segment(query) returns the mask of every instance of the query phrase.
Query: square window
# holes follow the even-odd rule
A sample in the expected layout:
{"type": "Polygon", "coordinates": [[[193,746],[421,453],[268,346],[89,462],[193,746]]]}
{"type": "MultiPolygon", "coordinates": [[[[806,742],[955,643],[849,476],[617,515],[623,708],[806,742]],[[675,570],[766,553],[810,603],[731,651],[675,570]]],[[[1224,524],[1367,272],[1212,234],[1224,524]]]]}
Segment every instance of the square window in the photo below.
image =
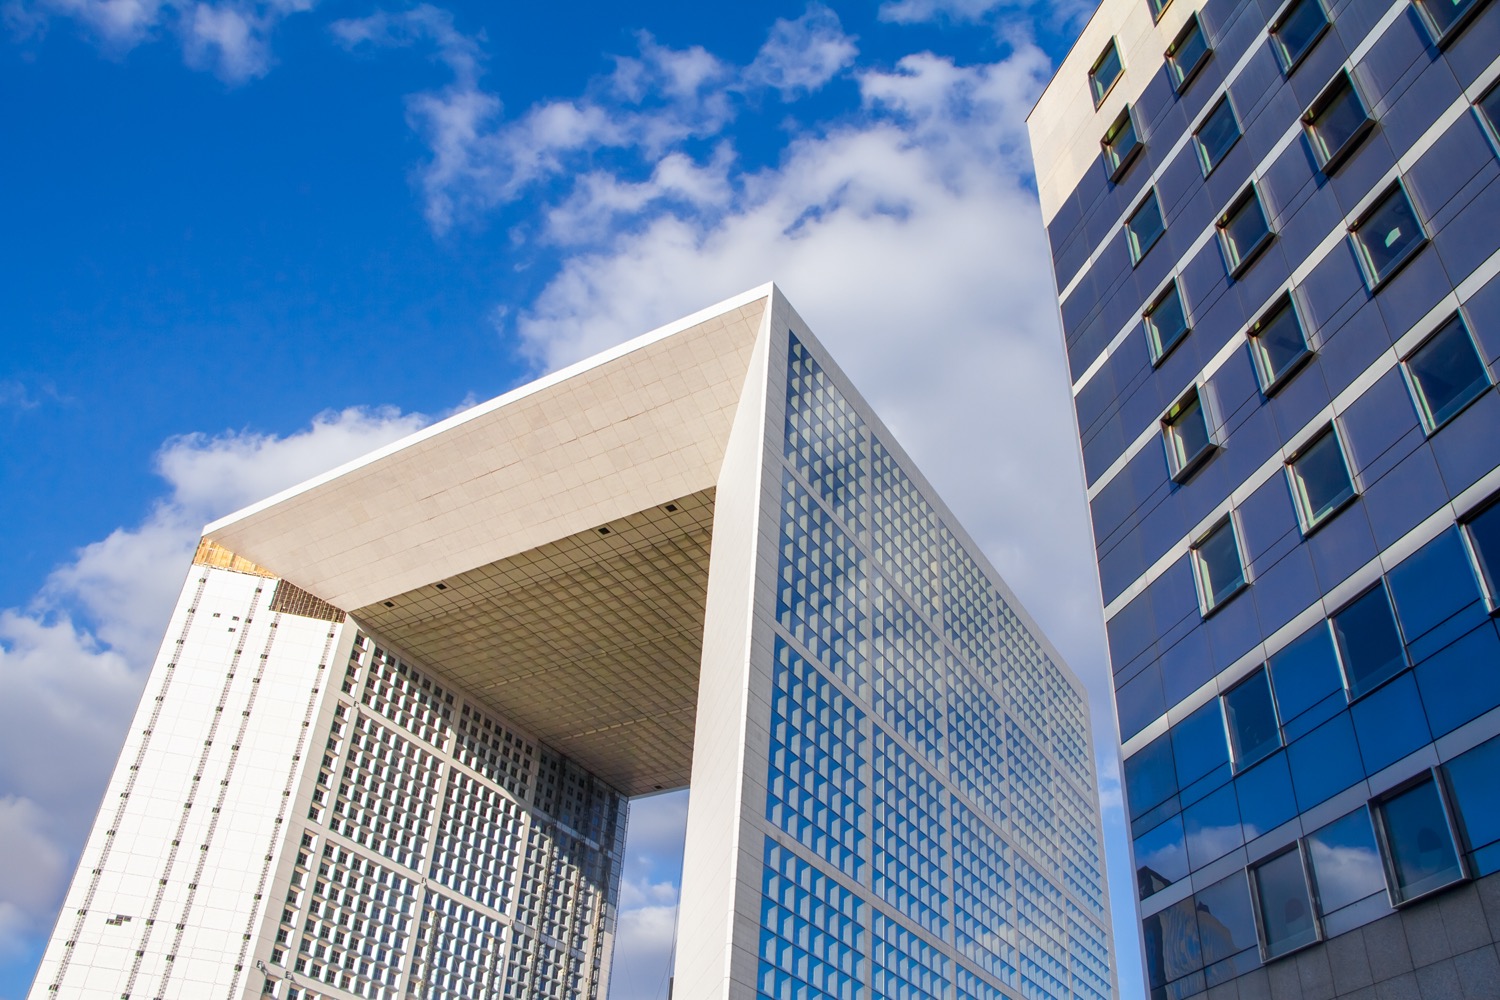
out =
{"type": "Polygon", "coordinates": [[[1321,932],[1313,910],[1306,869],[1300,847],[1295,845],[1290,849],[1267,860],[1252,869],[1264,958],[1268,960],[1288,954],[1320,940],[1321,932]]]}
{"type": "Polygon", "coordinates": [[[1356,810],[1310,834],[1306,842],[1317,891],[1320,912],[1325,916],[1386,889],[1384,870],[1368,810],[1362,805],[1356,810]]]}
{"type": "Polygon", "coordinates": [[[1331,425],[1301,450],[1288,463],[1286,468],[1303,533],[1310,534],[1356,495],[1336,430],[1331,425]]]}
{"type": "Polygon", "coordinates": [[[1312,48],[1329,26],[1327,16],[1318,0],[1294,0],[1271,25],[1270,30],[1272,45],[1285,74],[1290,74],[1312,48]]]}
{"type": "Polygon", "coordinates": [[[1440,47],[1446,45],[1462,28],[1479,9],[1485,0],[1416,0],[1415,5],[1420,12],[1431,33],[1433,39],[1440,47]]]}
{"type": "Polygon", "coordinates": [[[1281,733],[1266,671],[1262,667],[1223,696],[1224,715],[1236,771],[1242,771],[1277,749],[1281,746],[1281,733]]]}
{"type": "Polygon", "coordinates": [[[1212,50],[1197,14],[1190,16],[1185,26],[1165,53],[1170,76],[1178,93],[1182,92],[1205,63],[1212,50]]]}
{"type": "Polygon", "coordinates": [[[1490,384],[1488,372],[1461,317],[1456,315],[1404,360],[1404,369],[1424,425],[1430,434],[1438,429],[1480,395],[1490,384]]]}
{"type": "Polygon", "coordinates": [[[1426,242],[1426,235],[1403,188],[1398,184],[1367,212],[1351,230],[1351,237],[1368,285],[1373,291],[1397,272],[1426,242]]]}
{"type": "Polygon", "coordinates": [[[1248,336],[1258,378],[1263,392],[1269,395],[1289,378],[1311,354],[1294,305],[1289,294],[1284,296],[1265,314],[1250,327],[1248,336]]]}
{"type": "Polygon", "coordinates": [[[1477,563],[1487,591],[1491,610],[1500,609],[1500,502],[1492,502],[1487,506],[1467,518],[1463,526],[1468,543],[1477,563]]]}
{"type": "Polygon", "coordinates": [[[1410,786],[1376,803],[1376,813],[1387,865],[1393,903],[1399,904],[1412,901],[1463,878],[1464,872],[1455,845],[1452,822],[1439,784],[1430,773],[1410,786]]]}
{"type": "Polygon", "coordinates": [[[1162,236],[1165,227],[1154,188],[1135,210],[1127,222],[1126,226],[1133,265],[1137,264],[1162,236]]]}
{"type": "Polygon", "coordinates": [[[1158,364],[1186,336],[1190,328],[1177,281],[1173,280],[1148,308],[1143,317],[1152,364],[1158,364]]]}
{"type": "Polygon", "coordinates": [[[1090,87],[1096,109],[1111,89],[1120,76],[1123,68],[1116,41],[1112,38],[1104,51],[1096,61],[1089,73],[1090,87]]]}
{"type": "Polygon", "coordinates": [[[1191,551],[1202,611],[1205,616],[1222,605],[1246,585],[1240,552],[1231,519],[1225,519],[1194,545],[1191,551]]]}
{"type": "Polygon", "coordinates": [[[1330,174],[1356,149],[1360,141],[1372,128],[1373,122],[1346,72],[1340,72],[1302,117],[1302,122],[1323,173],[1330,174]]]}
{"type": "Polygon", "coordinates": [[[1135,127],[1129,105],[1127,105],[1106,133],[1101,142],[1105,162],[1111,182],[1119,179],[1138,155],[1143,147],[1135,127]]]}
{"type": "Polygon", "coordinates": [[[1217,230],[1231,277],[1238,277],[1270,242],[1272,232],[1253,184],[1244,191],[1218,221],[1217,230]]]}
{"type": "Polygon", "coordinates": [[[1403,670],[1407,665],[1402,641],[1386,588],[1382,581],[1334,615],[1330,620],[1345,678],[1345,686],[1351,700],[1374,689],[1403,670]]]}
{"type": "Polygon", "coordinates": [[[1196,387],[1166,412],[1162,420],[1163,437],[1173,479],[1181,483],[1211,454],[1215,446],[1209,431],[1207,416],[1200,394],[1196,387]]]}
{"type": "Polygon", "coordinates": [[[1207,177],[1242,135],[1241,130],[1227,92],[1204,119],[1194,134],[1195,143],[1203,175],[1207,177]]]}

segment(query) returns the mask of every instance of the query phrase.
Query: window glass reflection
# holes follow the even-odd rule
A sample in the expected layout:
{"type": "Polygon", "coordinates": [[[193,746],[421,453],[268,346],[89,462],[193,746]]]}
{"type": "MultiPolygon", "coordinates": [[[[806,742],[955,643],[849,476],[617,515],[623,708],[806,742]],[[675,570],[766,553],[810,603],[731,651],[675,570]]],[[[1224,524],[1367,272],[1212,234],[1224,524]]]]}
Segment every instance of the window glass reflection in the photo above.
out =
{"type": "Polygon", "coordinates": [[[1328,24],[1327,18],[1317,0],[1296,0],[1272,27],[1271,32],[1274,47],[1285,71],[1289,72],[1311,48],[1328,24]]]}
{"type": "Polygon", "coordinates": [[[1403,634],[1413,643],[1422,636],[1482,597],[1457,528],[1451,529],[1424,546],[1393,569],[1387,578],[1403,634]]]}
{"type": "Polygon", "coordinates": [[[1149,308],[1143,317],[1153,364],[1160,360],[1190,331],[1178,284],[1175,280],[1149,308]]]}
{"type": "Polygon", "coordinates": [[[1243,836],[1235,791],[1232,786],[1225,786],[1184,810],[1183,817],[1190,868],[1196,870],[1243,844],[1243,836]]]}
{"type": "Polygon", "coordinates": [[[1424,425],[1430,433],[1440,427],[1465,407],[1489,386],[1489,375],[1461,318],[1455,316],[1406,359],[1405,365],[1424,425]]]}
{"type": "Polygon", "coordinates": [[[1211,51],[1198,17],[1193,15],[1166,54],[1175,89],[1182,91],[1211,51]]]}
{"type": "Polygon", "coordinates": [[[1159,990],[1167,984],[1201,969],[1201,948],[1193,899],[1190,897],[1146,918],[1143,924],[1147,962],[1148,980],[1153,991],[1159,990]]]}
{"type": "Polygon", "coordinates": [[[1231,275],[1236,275],[1249,264],[1271,235],[1269,223],[1255,190],[1251,188],[1228,210],[1218,223],[1218,231],[1231,275]]]}
{"type": "Polygon", "coordinates": [[[1308,532],[1337,510],[1354,495],[1354,487],[1343,456],[1337,433],[1330,427],[1295,457],[1287,467],[1293,486],[1293,492],[1304,533],[1308,532]]]}
{"type": "Polygon", "coordinates": [[[1307,848],[1323,914],[1327,915],[1385,889],[1383,866],[1377,847],[1372,823],[1367,808],[1360,808],[1316,831],[1307,838],[1307,848]]]}
{"type": "Polygon", "coordinates": [[[1249,335],[1258,377],[1263,391],[1268,391],[1295,368],[1309,352],[1305,336],[1290,297],[1286,296],[1251,328],[1249,335]]]}
{"type": "Polygon", "coordinates": [[[1132,818],[1138,817],[1176,793],[1178,788],[1173,766],[1172,742],[1170,735],[1164,735],[1124,761],[1124,773],[1128,800],[1132,818]]]}
{"type": "Polygon", "coordinates": [[[1467,752],[1446,765],[1450,787],[1454,797],[1455,810],[1458,814],[1476,862],[1477,874],[1484,875],[1500,869],[1500,795],[1496,795],[1496,783],[1500,770],[1500,737],[1496,737],[1467,752]]]}
{"type": "Polygon", "coordinates": [[[1397,899],[1409,900],[1459,879],[1461,871],[1448,826],[1440,792],[1436,783],[1429,778],[1407,790],[1383,801],[1379,808],[1396,884],[1397,899]]]}
{"type": "Polygon", "coordinates": [[[1304,124],[1320,164],[1325,172],[1331,172],[1338,161],[1347,155],[1358,138],[1366,132],[1367,113],[1347,74],[1341,73],[1304,117],[1304,124]]]}
{"type": "Polygon", "coordinates": [[[1139,897],[1143,899],[1187,875],[1188,862],[1181,815],[1173,817],[1135,840],[1134,851],[1136,864],[1139,897]]]}
{"type": "Polygon", "coordinates": [[[1223,696],[1225,716],[1236,769],[1243,770],[1280,746],[1280,733],[1267,676],[1264,670],[1259,670],[1223,696]]]}
{"type": "Polygon", "coordinates": [[[1316,941],[1319,935],[1318,927],[1312,911],[1311,900],[1299,851],[1293,848],[1253,869],[1259,904],[1266,956],[1271,957],[1282,955],[1316,941]]]}
{"type": "Polygon", "coordinates": [[[1246,877],[1243,871],[1238,871],[1229,877],[1197,893],[1195,899],[1204,964],[1212,964],[1228,958],[1246,949],[1256,947],[1256,938],[1252,906],[1246,877]]]}
{"type": "Polygon", "coordinates": [[[1138,263],[1164,233],[1165,226],[1155,191],[1153,189],[1146,199],[1138,207],[1127,223],[1127,231],[1133,263],[1138,263]]]}
{"type": "Polygon", "coordinates": [[[1340,688],[1339,669],[1331,635],[1326,625],[1320,622],[1270,658],[1269,667],[1280,715],[1284,722],[1289,722],[1340,688]]]}
{"type": "Polygon", "coordinates": [[[1226,520],[1196,544],[1192,550],[1199,588],[1201,606],[1204,614],[1221,604],[1245,585],[1243,568],[1232,522],[1226,520]]]}
{"type": "Polygon", "coordinates": [[[1482,571],[1492,608],[1500,604],[1500,503],[1494,503],[1467,521],[1465,527],[1482,571]]]}
{"type": "Polygon", "coordinates": [[[1286,755],[1278,753],[1235,777],[1235,783],[1240,805],[1241,821],[1246,841],[1250,840],[1273,829],[1292,818],[1297,812],[1286,755]]]}
{"type": "Polygon", "coordinates": [[[1422,245],[1427,237],[1403,188],[1396,186],[1355,228],[1352,234],[1369,286],[1373,289],[1394,273],[1404,261],[1422,245]]]}
{"type": "Polygon", "coordinates": [[[1242,134],[1227,93],[1210,112],[1195,134],[1201,167],[1205,177],[1212,171],[1242,134]]]}
{"type": "Polygon", "coordinates": [[[1353,697],[1372,689],[1405,667],[1405,658],[1400,637],[1385,587],[1378,585],[1334,616],[1331,621],[1344,669],[1346,684],[1353,697]]]}
{"type": "Polygon", "coordinates": [[[1171,735],[1178,774],[1183,785],[1191,784],[1229,761],[1223,720],[1218,704],[1211,700],[1172,728],[1171,735]]]}

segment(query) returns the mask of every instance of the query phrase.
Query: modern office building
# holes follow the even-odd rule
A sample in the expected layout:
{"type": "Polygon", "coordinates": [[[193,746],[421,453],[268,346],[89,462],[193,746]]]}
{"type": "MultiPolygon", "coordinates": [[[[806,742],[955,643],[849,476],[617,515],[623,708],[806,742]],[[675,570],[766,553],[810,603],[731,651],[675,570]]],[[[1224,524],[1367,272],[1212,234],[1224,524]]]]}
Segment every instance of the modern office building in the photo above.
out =
{"type": "Polygon", "coordinates": [[[1458,0],[1104,0],[1029,117],[1039,193],[1051,245],[1108,631],[1147,971],[1152,997],[1495,997],[1500,991],[1500,642],[1492,615],[1500,604],[1500,402],[1492,387],[1500,354],[1500,89],[1500,4],[1458,0]]]}
{"type": "Polygon", "coordinates": [[[484,404],[207,527],[31,996],[70,998],[592,999],[606,995],[628,798],[691,785],[675,976],[675,1000],[1110,998],[1114,994],[1093,754],[1082,687],[979,551],[774,287],[767,285],[484,404]]]}

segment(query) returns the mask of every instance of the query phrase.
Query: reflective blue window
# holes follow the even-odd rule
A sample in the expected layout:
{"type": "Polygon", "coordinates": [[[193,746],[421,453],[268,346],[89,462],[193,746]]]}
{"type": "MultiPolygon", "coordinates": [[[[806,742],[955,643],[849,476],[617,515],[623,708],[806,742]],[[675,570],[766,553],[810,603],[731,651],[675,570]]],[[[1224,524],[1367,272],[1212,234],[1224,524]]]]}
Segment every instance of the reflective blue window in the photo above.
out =
{"type": "Polygon", "coordinates": [[[1318,0],[1294,0],[1270,27],[1273,48],[1285,72],[1289,73],[1295,67],[1327,29],[1329,22],[1318,0]]]}
{"type": "Polygon", "coordinates": [[[1500,503],[1494,503],[1468,520],[1465,527],[1482,571],[1492,606],[1500,606],[1500,503]]]}
{"type": "Polygon", "coordinates": [[[1124,761],[1124,775],[1131,817],[1136,818],[1178,792],[1173,764],[1172,736],[1163,735],[1124,761]]]}
{"type": "Polygon", "coordinates": [[[1500,870],[1500,795],[1496,794],[1497,777],[1500,773],[1500,736],[1476,747],[1448,763],[1446,768],[1455,808],[1465,833],[1476,875],[1481,876],[1500,870]]]}
{"type": "Polygon", "coordinates": [[[1461,318],[1456,315],[1404,361],[1405,369],[1425,427],[1430,432],[1435,431],[1462,410],[1489,386],[1489,375],[1461,318]]]}
{"type": "Polygon", "coordinates": [[[1135,840],[1134,847],[1139,897],[1144,899],[1188,874],[1188,857],[1184,838],[1182,817],[1178,814],[1135,840]]]}
{"type": "Polygon", "coordinates": [[[1266,672],[1262,669],[1257,671],[1223,696],[1225,717],[1236,768],[1242,770],[1280,747],[1280,732],[1266,672]]]}
{"type": "Polygon", "coordinates": [[[1269,667],[1279,712],[1284,724],[1295,719],[1341,688],[1339,669],[1331,635],[1326,625],[1320,622],[1270,658],[1269,667]]]}
{"type": "Polygon", "coordinates": [[[1334,616],[1331,620],[1343,665],[1346,684],[1352,698],[1369,691],[1405,667],[1406,663],[1401,641],[1388,595],[1383,585],[1377,585],[1334,616]]]}
{"type": "Polygon", "coordinates": [[[1243,844],[1243,836],[1235,788],[1226,786],[1183,810],[1183,817],[1190,867],[1196,870],[1243,844]]]}
{"type": "Polygon", "coordinates": [[[1377,806],[1396,883],[1395,894],[1399,900],[1411,900],[1457,880],[1462,873],[1448,824],[1446,812],[1438,784],[1430,778],[1380,802],[1377,806]]]}
{"type": "Polygon", "coordinates": [[[1294,848],[1267,861],[1252,870],[1258,898],[1265,953],[1269,957],[1276,957],[1313,943],[1319,938],[1319,929],[1314,915],[1300,851],[1294,848]]]}
{"type": "Polygon", "coordinates": [[[1427,722],[1435,736],[1443,735],[1500,704],[1500,640],[1492,623],[1486,622],[1421,662],[1415,671],[1427,722]]]}
{"type": "Polygon", "coordinates": [[[1291,819],[1297,811],[1286,754],[1275,754],[1234,778],[1240,805],[1241,819],[1247,841],[1272,830],[1291,819]]]}
{"type": "Polygon", "coordinates": [[[1217,701],[1209,701],[1171,729],[1171,737],[1179,780],[1184,788],[1184,800],[1189,801],[1197,798],[1214,786],[1228,779],[1228,751],[1222,714],[1217,701]],[[1189,787],[1201,782],[1197,788],[1189,787]]]}
{"type": "Polygon", "coordinates": [[[1293,784],[1300,810],[1305,810],[1363,779],[1363,770],[1349,714],[1345,711],[1287,748],[1293,784]]]}
{"type": "Polygon", "coordinates": [[[1326,916],[1376,893],[1383,892],[1386,886],[1382,861],[1379,855],[1368,808],[1362,807],[1312,833],[1307,839],[1307,850],[1317,889],[1321,912],[1326,916]]]}
{"type": "Polygon", "coordinates": [[[1149,987],[1154,991],[1201,969],[1201,948],[1194,900],[1190,897],[1146,918],[1143,924],[1149,987]]]}
{"type": "Polygon", "coordinates": [[[1420,659],[1427,645],[1422,638],[1468,607],[1480,613],[1482,597],[1458,528],[1445,532],[1403,561],[1388,574],[1388,582],[1403,634],[1412,648],[1413,659],[1420,659]]]}
{"type": "Polygon", "coordinates": [[[1417,691],[1415,678],[1408,673],[1354,704],[1351,708],[1366,773],[1372,775],[1429,742],[1431,737],[1417,691]]]}
{"type": "Polygon", "coordinates": [[[1208,982],[1210,986],[1245,971],[1254,961],[1231,962],[1237,957],[1252,959],[1257,942],[1252,905],[1246,874],[1237,870],[1233,875],[1198,892],[1195,897],[1203,961],[1209,968],[1208,982]],[[1218,970],[1214,967],[1223,962],[1218,970]]]}

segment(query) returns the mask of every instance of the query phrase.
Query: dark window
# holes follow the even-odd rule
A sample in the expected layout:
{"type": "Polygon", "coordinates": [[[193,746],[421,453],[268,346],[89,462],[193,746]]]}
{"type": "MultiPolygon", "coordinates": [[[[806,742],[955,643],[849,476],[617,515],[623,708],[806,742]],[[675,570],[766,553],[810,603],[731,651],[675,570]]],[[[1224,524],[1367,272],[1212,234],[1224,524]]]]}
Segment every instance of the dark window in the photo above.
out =
{"type": "Polygon", "coordinates": [[[1306,840],[1309,859],[1318,893],[1320,909],[1325,916],[1386,889],[1383,867],[1368,810],[1362,807],[1312,833],[1306,840]]]}
{"type": "Polygon", "coordinates": [[[1241,136],[1241,129],[1227,93],[1214,107],[1204,119],[1195,133],[1194,137],[1202,171],[1206,178],[1241,136]]]}
{"type": "Polygon", "coordinates": [[[1351,236],[1368,284],[1373,290],[1395,273],[1426,241],[1426,236],[1404,189],[1398,184],[1375,205],[1353,228],[1351,236]]]}
{"type": "Polygon", "coordinates": [[[1347,73],[1340,72],[1304,115],[1302,121],[1321,168],[1325,173],[1332,173],[1337,167],[1357,146],[1359,141],[1370,129],[1372,122],[1347,73]]]}
{"type": "Polygon", "coordinates": [[[1162,419],[1163,437],[1173,478],[1179,482],[1185,480],[1212,452],[1214,445],[1208,429],[1207,416],[1198,390],[1195,388],[1169,410],[1162,419]]]}
{"type": "Polygon", "coordinates": [[[1293,373],[1310,354],[1304,333],[1290,295],[1281,298],[1267,313],[1250,327],[1249,340],[1259,381],[1263,391],[1269,394],[1281,385],[1283,380],[1293,373]]]}
{"type": "Polygon", "coordinates": [[[1148,0],[1151,12],[1154,20],[1159,20],[1162,14],[1172,0],[1148,0]]]}
{"type": "Polygon", "coordinates": [[[1371,690],[1405,668],[1406,662],[1400,636],[1386,589],[1382,582],[1332,617],[1331,622],[1343,666],[1346,686],[1352,698],[1371,690]]]}
{"type": "Polygon", "coordinates": [[[1111,180],[1117,180],[1126,170],[1139,154],[1142,148],[1133,120],[1130,107],[1127,105],[1105,135],[1102,142],[1105,161],[1111,180]]]}
{"type": "Polygon", "coordinates": [[[1152,364],[1159,363],[1182,338],[1188,333],[1190,329],[1178,284],[1175,280],[1150,304],[1143,317],[1152,364]]]}
{"type": "Polygon", "coordinates": [[[1259,910],[1263,949],[1266,958],[1274,958],[1314,943],[1319,939],[1320,933],[1312,908],[1305,868],[1300,850],[1295,847],[1266,861],[1252,869],[1259,910]]]}
{"type": "Polygon", "coordinates": [[[1280,747],[1281,743],[1279,727],[1267,674],[1262,668],[1237,685],[1223,696],[1224,713],[1236,770],[1243,770],[1280,747]]]}
{"type": "Polygon", "coordinates": [[[1089,72],[1090,86],[1096,108],[1110,90],[1123,71],[1116,41],[1113,38],[1089,72]]]}
{"type": "Polygon", "coordinates": [[[1445,765],[1455,811],[1461,821],[1477,874],[1486,875],[1500,869],[1500,797],[1495,794],[1496,775],[1500,773],[1500,737],[1496,737],[1468,751],[1445,765]]]}
{"type": "Polygon", "coordinates": [[[1287,470],[1303,533],[1308,533],[1320,525],[1356,494],[1336,431],[1330,426],[1289,461],[1287,470]]]}
{"type": "Polygon", "coordinates": [[[1416,5],[1432,33],[1433,40],[1442,45],[1447,43],[1468,21],[1471,17],[1483,4],[1484,0],[1416,0],[1416,5]]]}
{"type": "Polygon", "coordinates": [[[1457,314],[1405,359],[1405,370],[1423,422],[1429,433],[1439,428],[1481,394],[1490,384],[1487,370],[1462,319],[1457,314]]]}
{"type": "Polygon", "coordinates": [[[1317,0],[1294,0],[1273,23],[1270,32],[1273,46],[1284,72],[1289,74],[1328,28],[1328,18],[1317,0]]]}
{"type": "Polygon", "coordinates": [[[1464,525],[1470,545],[1474,552],[1485,584],[1491,609],[1500,609],[1500,501],[1490,505],[1468,519],[1464,525]]]}
{"type": "Polygon", "coordinates": [[[1232,521],[1227,519],[1213,529],[1192,547],[1192,557],[1199,591],[1200,605],[1205,615],[1221,605],[1246,584],[1243,568],[1232,521]]]}
{"type": "Polygon", "coordinates": [[[1197,14],[1193,14],[1165,54],[1174,87],[1179,93],[1184,90],[1204,64],[1211,51],[1208,41],[1197,14]]]}
{"type": "Polygon", "coordinates": [[[1492,87],[1481,97],[1476,106],[1479,111],[1481,120],[1492,141],[1496,146],[1500,148],[1500,85],[1492,87]]]}
{"type": "Polygon", "coordinates": [[[1133,264],[1138,263],[1163,234],[1165,227],[1155,191],[1153,189],[1134,211],[1127,223],[1127,231],[1133,264]]]}
{"type": "Polygon", "coordinates": [[[1251,186],[1244,191],[1218,221],[1217,228],[1221,244],[1231,276],[1238,276],[1269,242],[1272,234],[1255,188],[1251,186]]]}
{"type": "Polygon", "coordinates": [[[1462,878],[1463,872],[1455,847],[1447,812],[1438,783],[1429,775],[1414,785],[1377,803],[1377,807],[1394,890],[1393,894],[1397,902],[1410,901],[1462,878]]]}

